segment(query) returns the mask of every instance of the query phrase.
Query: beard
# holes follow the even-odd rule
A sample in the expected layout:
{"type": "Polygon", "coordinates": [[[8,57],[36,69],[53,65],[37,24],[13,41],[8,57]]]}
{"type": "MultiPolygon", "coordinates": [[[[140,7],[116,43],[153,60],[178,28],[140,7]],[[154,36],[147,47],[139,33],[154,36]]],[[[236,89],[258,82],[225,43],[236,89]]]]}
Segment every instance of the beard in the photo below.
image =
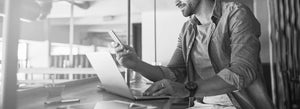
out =
{"type": "Polygon", "coordinates": [[[185,17],[189,17],[189,16],[193,15],[192,11],[190,10],[183,10],[181,11],[183,16],[185,17]]]}
{"type": "Polygon", "coordinates": [[[184,17],[188,17],[194,14],[194,12],[195,8],[194,8],[189,4],[188,4],[182,9],[181,10],[182,14],[184,17]]]}

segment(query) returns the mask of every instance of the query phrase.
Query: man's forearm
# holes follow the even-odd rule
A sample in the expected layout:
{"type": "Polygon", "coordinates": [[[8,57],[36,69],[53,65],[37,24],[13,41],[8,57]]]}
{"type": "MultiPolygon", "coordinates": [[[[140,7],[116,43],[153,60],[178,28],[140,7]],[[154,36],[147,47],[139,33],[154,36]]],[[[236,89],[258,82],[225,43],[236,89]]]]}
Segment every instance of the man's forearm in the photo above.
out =
{"type": "Polygon", "coordinates": [[[140,73],[141,74],[148,79],[155,82],[156,81],[163,79],[163,72],[158,67],[154,66],[142,61],[139,61],[134,68],[131,69],[133,70],[140,73]]]}
{"type": "Polygon", "coordinates": [[[195,96],[200,97],[215,95],[223,94],[226,93],[231,92],[237,89],[232,85],[229,84],[223,80],[223,79],[216,75],[216,76],[213,77],[205,80],[200,80],[195,82],[198,84],[198,88],[195,96]]]}

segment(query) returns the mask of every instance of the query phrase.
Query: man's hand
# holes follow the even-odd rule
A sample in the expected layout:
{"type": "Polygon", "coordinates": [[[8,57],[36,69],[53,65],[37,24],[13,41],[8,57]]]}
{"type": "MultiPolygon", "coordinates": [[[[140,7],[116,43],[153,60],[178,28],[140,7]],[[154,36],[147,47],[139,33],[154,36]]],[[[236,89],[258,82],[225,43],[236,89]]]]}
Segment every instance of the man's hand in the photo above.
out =
{"type": "Polygon", "coordinates": [[[172,81],[167,79],[163,79],[163,80],[158,81],[152,84],[153,85],[149,87],[144,93],[144,95],[149,96],[157,96],[166,95],[170,95],[174,97],[185,98],[183,97],[188,97],[189,95],[189,91],[186,89],[184,84],[172,81]]]}
{"type": "Polygon", "coordinates": [[[137,65],[139,61],[141,61],[138,57],[134,49],[131,47],[127,45],[122,45],[115,43],[112,44],[116,52],[116,59],[120,65],[121,65],[127,68],[131,68],[131,69],[137,65]]]}

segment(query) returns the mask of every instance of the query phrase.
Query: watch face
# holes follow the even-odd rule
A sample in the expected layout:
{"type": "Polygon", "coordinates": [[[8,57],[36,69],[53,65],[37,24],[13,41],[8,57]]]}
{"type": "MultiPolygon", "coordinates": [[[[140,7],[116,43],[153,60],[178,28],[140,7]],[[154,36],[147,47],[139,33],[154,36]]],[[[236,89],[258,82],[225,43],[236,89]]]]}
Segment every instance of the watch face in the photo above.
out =
{"type": "Polygon", "coordinates": [[[193,91],[191,90],[196,90],[198,87],[196,83],[194,82],[188,82],[185,86],[188,90],[193,91]]]}

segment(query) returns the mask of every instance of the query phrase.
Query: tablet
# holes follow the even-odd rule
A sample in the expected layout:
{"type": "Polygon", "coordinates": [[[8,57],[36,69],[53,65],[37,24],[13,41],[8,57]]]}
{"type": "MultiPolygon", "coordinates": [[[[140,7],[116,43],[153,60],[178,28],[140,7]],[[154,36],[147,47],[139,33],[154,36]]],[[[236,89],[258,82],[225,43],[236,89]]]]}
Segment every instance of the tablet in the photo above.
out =
{"type": "Polygon", "coordinates": [[[112,29],[110,32],[109,30],[109,35],[111,36],[114,41],[115,42],[123,46],[124,46],[124,45],[119,38],[112,29]]]}

